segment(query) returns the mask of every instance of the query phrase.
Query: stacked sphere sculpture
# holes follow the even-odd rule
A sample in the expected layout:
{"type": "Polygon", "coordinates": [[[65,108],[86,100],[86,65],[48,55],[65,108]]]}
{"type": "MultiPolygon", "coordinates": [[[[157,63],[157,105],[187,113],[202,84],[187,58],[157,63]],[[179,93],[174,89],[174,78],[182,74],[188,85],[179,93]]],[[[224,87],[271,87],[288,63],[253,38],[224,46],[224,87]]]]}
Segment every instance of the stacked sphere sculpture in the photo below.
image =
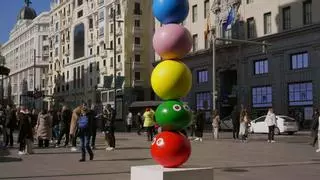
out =
{"type": "Polygon", "coordinates": [[[156,136],[153,141],[151,147],[151,155],[156,162],[164,167],[171,168],[179,167],[187,161],[191,153],[191,148],[190,141],[180,132],[190,125],[191,121],[191,115],[190,108],[182,102],[179,99],[187,95],[191,89],[192,83],[192,75],[190,70],[184,63],[180,61],[192,48],[192,39],[189,31],[179,24],[183,22],[188,15],[189,9],[189,5],[188,0],[153,0],[153,13],[156,18],[163,26],[156,30],[153,39],[153,46],[157,54],[162,57],[163,60],[156,66],[151,75],[151,84],[154,91],[161,99],[166,100],[157,109],[155,115],[157,123],[161,126],[163,131],[156,136]]]}

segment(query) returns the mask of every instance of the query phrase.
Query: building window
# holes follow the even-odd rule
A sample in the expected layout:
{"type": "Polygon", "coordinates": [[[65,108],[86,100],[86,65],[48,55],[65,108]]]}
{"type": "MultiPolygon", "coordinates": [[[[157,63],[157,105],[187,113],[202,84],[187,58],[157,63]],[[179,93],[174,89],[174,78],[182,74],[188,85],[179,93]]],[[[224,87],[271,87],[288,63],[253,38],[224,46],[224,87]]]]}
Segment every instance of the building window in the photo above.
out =
{"type": "Polygon", "coordinates": [[[73,89],[76,89],[77,81],[77,68],[74,68],[73,71],[73,89]]]}
{"type": "Polygon", "coordinates": [[[118,45],[122,44],[121,43],[121,38],[118,38],[118,45]]]}
{"type": "Polygon", "coordinates": [[[197,80],[198,84],[207,83],[208,81],[208,70],[200,70],[198,71],[197,72],[197,80]]]}
{"type": "Polygon", "coordinates": [[[270,86],[265,86],[263,87],[256,87],[252,88],[252,106],[256,108],[261,107],[272,107],[272,87],[270,86]]]}
{"type": "Polygon", "coordinates": [[[204,3],[204,16],[205,20],[209,15],[210,11],[210,5],[209,0],[205,0],[204,3]]]}
{"type": "Polygon", "coordinates": [[[196,93],[196,108],[199,109],[204,109],[204,110],[212,108],[211,107],[211,102],[212,96],[210,92],[198,92],[200,93],[196,93]]]}
{"type": "Polygon", "coordinates": [[[113,32],[114,27],[113,26],[115,25],[111,24],[110,25],[110,33],[114,33],[113,32]]]}
{"type": "Polygon", "coordinates": [[[134,26],[136,27],[140,27],[140,20],[135,20],[134,26]]]}
{"type": "Polygon", "coordinates": [[[96,62],[96,71],[100,71],[100,66],[99,62],[96,62]]]}
{"type": "Polygon", "coordinates": [[[113,57],[111,57],[110,60],[110,67],[113,67],[113,57]]]}
{"type": "Polygon", "coordinates": [[[313,87],[311,82],[307,82],[309,83],[296,83],[290,84],[288,85],[289,97],[289,104],[290,106],[305,105],[312,105],[313,103],[313,87]]]}
{"type": "Polygon", "coordinates": [[[100,53],[100,48],[101,47],[97,46],[97,55],[101,54],[100,53]]]}
{"type": "Polygon", "coordinates": [[[103,26],[99,28],[99,37],[105,36],[104,35],[104,26],[103,26]]]}
{"type": "Polygon", "coordinates": [[[308,68],[309,66],[309,57],[308,52],[303,52],[305,53],[292,54],[291,57],[291,69],[299,69],[308,68]]]}
{"type": "Polygon", "coordinates": [[[308,1],[303,2],[303,21],[304,25],[311,24],[312,22],[312,1],[310,0],[306,0],[308,1]]]}
{"type": "Polygon", "coordinates": [[[140,45],[140,37],[135,37],[135,43],[136,45],[140,45]]]}
{"type": "Polygon", "coordinates": [[[60,30],[59,29],[59,23],[57,22],[55,26],[56,27],[56,31],[60,30]]]}
{"type": "Polygon", "coordinates": [[[84,47],[85,33],[84,24],[82,23],[78,25],[74,28],[74,59],[76,59],[80,58],[84,56],[85,46],[84,47]]]}
{"type": "Polygon", "coordinates": [[[291,8],[289,7],[284,8],[282,9],[283,19],[283,30],[287,30],[291,28],[291,8]]]}
{"type": "Polygon", "coordinates": [[[192,8],[192,21],[193,23],[197,21],[197,5],[193,5],[192,8]]]}
{"type": "Polygon", "coordinates": [[[78,1],[78,6],[81,6],[83,4],[83,0],[78,0],[77,3],[78,1]]]}
{"type": "Polygon", "coordinates": [[[197,51],[198,49],[198,35],[196,34],[194,35],[193,36],[193,51],[197,51]]]}
{"type": "Polygon", "coordinates": [[[102,9],[99,13],[99,21],[103,21],[104,19],[104,11],[102,9]]]}
{"type": "Polygon", "coordinates": [[[140,72],[135,72],[135,80],[140,80],[141,76],[140,78],[140,72]]]}
{"type": "Polygon", "coordinates": [[[91,73],[93,69],[93,65],[94,64],[90,63],[89,68],[89,72],[91,73]]]}
{"type": "Polygon", "coordinates": [[[89,20],[89,28],[92,29],[93,27],[93,19],[91,17],[89,20]]]}
{"type": "Polygon", "coordinates": [[[134,14],[137,15],[141,15],[142,14],[140,6],[140,3],[136,2],[135,1],[134,10],[134,14]]]}
{"type": "Polygon", "coordinates": [[[83,10],[80,10],[77,14],[78,19],[79,18],[83,16],[83,10]]]}
{"type": "Polygon", "coordinates": [[[254,38],[256,33],[255,32],[255,22],[253,17],[249,18],[247,20],[247,35],[248,39],[253,38],[254,38]]]}
{"type": "Polygon", "coordinates": [[[246,0],[247,5],[248,4],[253,3],[254,0],[246,0]]]}
{"type": "Polygon", "coordinates": [[[265,13],[264,16],[264,34],[270,34],[271,32],[271,12],[267,12],[269,13],[265,13]]]}
{"type": "Polygon", "coordinates": [[[103,65],[105,68],[106,64],[106,60],[103,60],[103,65]]]}
{"type": "Polygon", "coordinates": [[[110,41],[110,48],[113,49],[113,41],[110,41]]]}
{"type": "Polygon", "coordinates": [[[120,4],[117,4],[117,15],[121,15],[121,8],[120,4]]]}
{"type": "Polygon", "coordinates": [[[117,57],[119,63],[120,61],[121,63],[121,55],[118,55],[118,59],[117,57]]]}
{"type": "Polygon", "coordinates": [[[93,53],[93,51],[91,47],[90,49],[90,55],[94,54],[93,53]]]}
{"type": "Polygon", "coordinates": [[[141,60],[141,55],[139,54],[135,54],[135,62],[140,62],[141,60]]]}
{"type": "Polygon", "coordinates": [[[266,59],[262,60],[258,60],[254,62],[254,73],[255,75],[264,74],[268,73],[268,60],[266,59]]]}
{"type": "Polygon", "coordinates": [[[100,84],[100,77],[98,75],[97,80],[97,84],[100,84]]]}

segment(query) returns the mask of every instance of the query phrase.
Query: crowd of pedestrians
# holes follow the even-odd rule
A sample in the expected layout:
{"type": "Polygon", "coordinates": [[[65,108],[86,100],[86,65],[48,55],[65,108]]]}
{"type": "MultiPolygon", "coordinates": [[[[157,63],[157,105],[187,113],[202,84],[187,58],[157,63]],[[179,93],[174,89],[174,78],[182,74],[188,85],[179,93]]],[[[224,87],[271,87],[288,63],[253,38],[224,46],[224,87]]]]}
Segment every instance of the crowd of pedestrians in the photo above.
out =
{"type": "MultiPolygon", "coordinates": [[[[104,134],[106,145],[106,150],[109,151],[115,150],[116,146],[115,129],[115,121],[116,113],[109,103],[100,113],[94,106],[89,108],[85,102],[72,110],[65,105],[58,111],[42,109],[38,114],[35,109],[30,110],[22,106],[17,108],[8,105],[6,108],[0,105],[0,117],[1,133],[3,136],[2,147],[13,147],[14,143],[14,131],[18,129],[18,135],[17,142],[19,145],[18,155],[33,154],[33,146],[37,144],[39,148],[49,148],[50,144],[57,148],[61,147],[62,142],[64,147],[68,147],[71,143],[71,151],[78,151],[77,144],[79,138],[81,155],[80,162],[86,161],[86,153],[88,153],[91,161],[94,157],[93,150],[96,149],[96,140],[97,130],[99,126],[104,134]]],[[[125,125],[127,132],[131,132],[134,122],[137,127],[137,134],[140,135],[144,132],[146,132],[147,141],[152,141],[155,135],[161,131],[161,127],[157,125],[155,118],[155,113],[153,109],[149,107],[143,111],[134,113],[129,111],[125,120],[125,125]]],[[[251,126],[249,113],[247,109],[235,107],[231,114],[233,128],[232,133],[233,139],[243,142],[248,142],[249,127],[251,126]]],[[[203,133],[206,121],[206,115],[204,110],[200,109],[192,111],[192,119],[189,127],[181,132],[187,136],[191,140],[203,142],[203,133]],[[187,130],[190,132],[188,135],[187,130]]],[[[274,135],[277,124],[276,115],[271,107],[266,114],[265,123],[268,128],[268,133],[267,142],[274,143],[274,135]]],[[[314,121],[312,127],[312,140],[311,145],[315,147],[317,141],[319,148],[315,151],[320,152],[320,122],[319,112],[316,110],[313,117],[314,121]]],[[[219,131],[221,123],[219,112],[215,109],[210,116],[212,127],[212,139],[219,139],[219,131]]]]}

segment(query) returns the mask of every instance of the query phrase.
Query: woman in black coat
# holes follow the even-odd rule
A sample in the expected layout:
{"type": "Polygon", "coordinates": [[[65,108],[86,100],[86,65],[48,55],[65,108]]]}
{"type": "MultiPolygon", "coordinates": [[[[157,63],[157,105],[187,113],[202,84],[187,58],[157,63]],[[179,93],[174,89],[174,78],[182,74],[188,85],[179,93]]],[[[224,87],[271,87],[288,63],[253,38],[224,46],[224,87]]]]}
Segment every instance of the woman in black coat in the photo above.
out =
{"type": "Polygon", "coordinates": [[[195,141],[202,141],[204,127],[205,119],[205,114],[203,110],[199,110],[197,113],[196,118],[196,130],[195,135],[196,133],[196,137],[195,141]]]}
{"type": "MultiPolygon", "coordinates": [[[[25,149],[26,151],[26,145],[28,144],[30,146],[31,143],[33,139],[33,133],[32,128],[31,117],[27,109],[23,108],[22,108],[18,115],[19,115],[19,136],[18,140],[20,144],[19,150],[19,154],[22,155],[22,154],[26,154],[25,149]]],[[[31,147],[29,147],[28,148],[29,153],[31,153],[31,147]]]]}

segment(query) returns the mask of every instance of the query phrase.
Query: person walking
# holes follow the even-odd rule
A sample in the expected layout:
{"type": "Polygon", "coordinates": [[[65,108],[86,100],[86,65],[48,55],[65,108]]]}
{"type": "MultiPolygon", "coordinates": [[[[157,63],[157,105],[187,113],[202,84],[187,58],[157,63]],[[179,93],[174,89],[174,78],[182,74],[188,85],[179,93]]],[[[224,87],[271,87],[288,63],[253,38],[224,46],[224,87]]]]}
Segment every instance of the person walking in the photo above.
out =
{"type": "Polygon", "coordinates": [[[319,111],[320,110],[316,109],[315,108],[313,116],[313,120],[312,124],[311,129],[312,142],[310,143],[314,148],[315,146],[315,145],[318,139],[318,132],[319,120],[318,122],[319,116],[319,111]]]}
{"type": "Polygon", "coordinates": [[[199,141],[202,142],[203,140],[203,134],[205,119],[205,114],[203,110],[202,109],[198,110],[198,112],[196,118],[196,130],[195,134],[196,136],[195,141],[199,141]]]}
{"type": "Polygon", "coordinates": [[[56,146],[57,147],[59,147],[63,136],[65,136],[65,140],[64,147],[66,147],[69,143],[69,139],[70,125],[72,116],[72,112],[67,106],[63,106],[62,109],[61,115],[60,128],[59,127],[60,131],[59,136],[56,146]]]}
{"type": "Polygon", "coordinates": [[[127,116],[126,119],[126,126],[127,132],[131,132],[132,124],[132,119],[133,117],[132,112],[129,111],[127,116]]]}
{"type": "Polygon", "coordinates": [[[37,123],[35,128],[36,130],[38,142],[38,146],[39,148],[43,148],[43,147],[47,148],[49,147],[49,143],[52,136],[52,119],[51,117],[46,110],[43,109],[39,114],[38,117],[37,123]]]}
{"type": "Polygon", "coordinates": [[[153,140],[154,132],[154,127],[155,123],[154,116],[154,111],[150,108],[146,108],[146,109],[143,115],[144,119],[144,122],[143,127],[146,128],[147,132],[147,141],[151,141],[153,140]]]}
{"type": "Polygon", "coordinates": [[[3,146],[4,142],[5,143],[7,136],[6,138],[7,134],[5,125],[6,123],[6,111],[5,107],[1,104],[0,105],[0,133],[2,133],[3,137],[3,143],[2,141],[0,145],[3,146]]]}
{"type": "Polygon", "coordinates": [[[70,137],[72,145],[71,150],[73,152],[77,151],[76,143],[77,141],[78,133],[78,129],[77,122],[81,114],[81,110],[86,107],[86,103],[84,103],[74,109],[72,113],[71,121],[70,125],[70,129],[69,134],[70,132],[70,137]]]}
{"type": "Polygon", "coordinates": [[[111,151],[115,149],[115,146],[116,142],[114,133],[115,129],[114,125],[115,119],[115,110],[110,106],[112,105],[108,104],[107,105],[103,113],[103,116],[105,124],[105,139],[107,143],[108,147],[106,147],[107,152],[108,151],[111,151]]]}
{"type": "Polygon", "coordinates": [[[17,124],[17,120],[16,113],[14,108],[7,105],[6,116],[7,116],[6,121],[5,128],[6,126],[6,131],[3,132],[6,132],[5,146],[7,147],[9,144],[10,141],[10,147],[13,147],[13,135],[14,129],[15,129],[17,124]]]}
{"type": "Polygon", "coordinates": [[[95,105],[91,105],[91,109],[88,112],[88,116],[92,121],[90,129],[91,127],[91,135],[90,133],[91,141],[91,149],[96,149],[95,143],[96,139],[97,130],[98,126],[98,115],[96,110],[95,105]]]}
{"type": "Polygon", "coordinates": [[[241,138],[241,142],[246,142],[247,138],[248,130],[248,125],[249,121],[248,114],[246,109],[243,109],[240,115],[240,124],[239,135],[241,138]]]}
{"type": "Polygon", "coordinates": [[[33,134],[31,119],[30,113],[27,108],[23,107],[21,107],[21,109],[18,116],[19,116],[19,134],[18,141],[20,145],[18,154],[21,155],[29,154],[33,154],[32,148],[33,134]]]}
{"type": "Polygon", "coordinates": [[[274,131],[277,124],[276,120],[276,116],[272,108],[269,108],[267,115],[265,119],[265,122],[268,127],[268,141],[269,143],[273,143],[275,142],[274,139],[274,131]]]}
{"type": "Polygon", "coordinates": [[[219,110],[215,110],[213,111],[212,122],[212,131],[213,137],[214,139],[218,139],[219,137],[219,131],[220,121],[220,117],[218,111],[219,110]]]}
{"type": "Polygon", "coordinates": [[[191,116],[191,121],[192,121],[190,126],[191,130],[190,135],[190,139],[193,139],[195,135],[196,129],[196,125],[197,111],[195,110],[193,110],[191,116]]]}
{"type": "Polygon", "coordinates": [[[137,134],[140,135],[141,135],[141,131],[144,130],[144,125],[143,127],[144,122],[143,124],[143,119],[140,112],[138,112],[136,116],[136,117],[138,128],[137,134]]]}
{"type": "Polygon", "coordinates": [[[82,162],[86,161],[86,150],[89,154],[90,158],[90,160],[93,160],[94,156],[93,152],[90,146],[90,139],[92,131],[93,116],[88,114],[89,111],[85,106],[81,111],[80,117],[79,117],[77,122],[79,131],[80,142],[81,146],[81,158],[78,162],[82,162]]]}
{"type": "Polygon", "coordinates": [[[234,141],[235,139],[239,139],[239,135],[240,121],[240,113],[237,106],[234,106],[233,110],[231,114],[233,129],[232,128],[233,136],[234,141]]]}
{"type": "Polygon", "coordinates": [[[318,119],[318,137],[317,135],[318,139],[317,137],[318,141],[318,150],[317,148],[316,152],[320,152],[320,116],[318,119]]]}

